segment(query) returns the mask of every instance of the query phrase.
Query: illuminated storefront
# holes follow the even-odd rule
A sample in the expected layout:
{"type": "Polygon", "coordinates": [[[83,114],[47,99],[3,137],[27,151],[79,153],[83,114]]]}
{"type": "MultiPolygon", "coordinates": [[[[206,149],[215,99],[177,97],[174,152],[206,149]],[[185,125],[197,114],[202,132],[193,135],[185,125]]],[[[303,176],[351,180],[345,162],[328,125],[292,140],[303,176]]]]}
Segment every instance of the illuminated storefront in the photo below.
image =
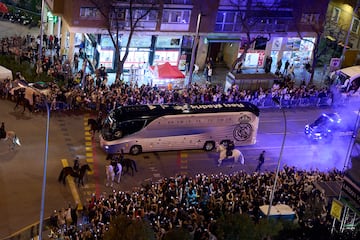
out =
{"type": "Polygon", "coordinates": [[[178,66],[181,44],[182,36],[175,37],[173,36],[158,36],[157,39],[155,47],[155,53],[153,61],[153,65],[159,65],[168,62],[173,66],[178,66]]]}
{"type": "MultiPolygon", "coordinates": [[[[128,57],[127,58],[124,64],[124,68],[126,69],[135,68],[142,68],[140,67],[144,65],[144,63],[149,63],[150,52],[151,46],[151,42],[152,36],[133,36],[131,40],[128,57]]],[[[125,53],[126,49],[126,45],[128,41],[128,37],[124,35],[121,39],[121,59],[122,59],[125,53]]]]}
{"type": "Polygon", "coordinates": [[[314,45],[315,39],[316,38],[287,38],[287,42],[285,46],[285,48],[283,52],[282,59],[284,61],[289,60],[289,62],[294,64],[295,67],[300,67],[312,59],[312,53],[314,45]]]}
{"type": "MultiPolygon", "coordinates": [[[[295,67],[302,67],[306,63],[312,59],[312,55],[315,39],[316,38],[287,38],[277,37],[272,40],[272,44],[268,45],[272,48],[267,50],[257,49],[260,46],[254,46],[255,49],[249,49],[247,52],[243,62],[243,67],[249,68],[264,67],[265,53],[269,52],[272,59],[272,65],[271,69],[276,69],[276,64],[280,57],[283,63],[287,60],[291,63],[293,63],[295,67]]],[[[238,57],[243,53],[243,49],[239,49],[238,57]]]]}

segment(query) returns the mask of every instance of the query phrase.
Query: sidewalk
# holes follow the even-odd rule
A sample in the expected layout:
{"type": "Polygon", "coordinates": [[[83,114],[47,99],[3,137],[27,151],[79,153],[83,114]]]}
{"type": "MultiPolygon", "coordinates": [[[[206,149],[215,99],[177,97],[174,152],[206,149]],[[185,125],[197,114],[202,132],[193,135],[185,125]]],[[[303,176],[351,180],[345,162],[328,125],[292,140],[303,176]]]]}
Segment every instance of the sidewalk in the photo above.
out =
{"type": "MultiPolygon", "coordinates": [[[[224,86],[226,81],[226,77],[229,72],[228,68],[221,67],[219,68],[215,68],[213,74],[212,79],[212,83],[220,86],[224,88],[224,86]]],[[[313,84],[318,87],[322,87],[325,85],[324,81],[327,75],[323,75],[323,67],[320,67],[315,69],[314,77],[313,80],[313,84]]],[[[300,86],[305,77],[302,69],[295,69],[294,74],[295,72],[295,84],[296,86],[300,86]]],[[[252,68],[247,68],[249,69],[242,69],[242,74],[253,74],[254,79],[256,79],[256,75],[259,74],[265,74],[265,72],[263,68],[257,70],[252,68]]],[[[200,77],[198,78],[195,77],[193,82],[195,82],[199,84],[205,84],[206,80],[205,75],[204,77],[201,71],[198,75],[200,77]]]]}

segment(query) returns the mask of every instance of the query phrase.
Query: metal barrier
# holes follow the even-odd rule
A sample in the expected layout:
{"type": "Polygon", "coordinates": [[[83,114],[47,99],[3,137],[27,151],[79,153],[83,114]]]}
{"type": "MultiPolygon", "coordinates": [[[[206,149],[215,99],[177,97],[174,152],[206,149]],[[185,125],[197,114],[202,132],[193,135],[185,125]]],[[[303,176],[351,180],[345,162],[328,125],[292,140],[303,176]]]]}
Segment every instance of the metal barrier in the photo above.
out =
{"type": "MultiPolygon", "coordinates": [[[[318,97],[312,96],[307,98],[287,99],[280,99],[281,106],[290,108],[293,107],[316,107],[331,106],[333,103],[332,98],[328,97],[318,97]]],[[[273,101],[272,96],[269,95],[262,99],[256,99],[251,102],[261,108],[265,108],[276,107],[276,105],[273,101]]]]}
{"type": "MultiPolygon", "coordinates": [[[[11,235],[1,239],[2,240],[27,240],[38,239],[39,233],[39,221],[26,227],[12,234],[11,235]]],[[[50,218],[46,218],[45,220],[44,218],[44,230],[48,229],[50,225],[50,218]]]]}

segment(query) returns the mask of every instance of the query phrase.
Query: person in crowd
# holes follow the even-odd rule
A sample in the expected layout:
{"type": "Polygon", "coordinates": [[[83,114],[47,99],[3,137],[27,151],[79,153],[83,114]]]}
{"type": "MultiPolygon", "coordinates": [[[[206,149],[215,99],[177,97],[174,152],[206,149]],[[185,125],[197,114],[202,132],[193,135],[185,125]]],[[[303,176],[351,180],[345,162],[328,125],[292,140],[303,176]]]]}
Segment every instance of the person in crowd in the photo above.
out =
{"type": "Polygon", "coordinates": [[[264,164],[265,158],[265,150],[263,150],[258,158],[258,164],[255,170],[255,172],[257,172],[261,170],[261,166],[264,164]]]}
{"type": "Polygon", "coordinates": [[[289,60],[286,60],[284,67],[283,75],[286,76],[284,75],[288,74],[288,69],[290,64],[289,60]]]}

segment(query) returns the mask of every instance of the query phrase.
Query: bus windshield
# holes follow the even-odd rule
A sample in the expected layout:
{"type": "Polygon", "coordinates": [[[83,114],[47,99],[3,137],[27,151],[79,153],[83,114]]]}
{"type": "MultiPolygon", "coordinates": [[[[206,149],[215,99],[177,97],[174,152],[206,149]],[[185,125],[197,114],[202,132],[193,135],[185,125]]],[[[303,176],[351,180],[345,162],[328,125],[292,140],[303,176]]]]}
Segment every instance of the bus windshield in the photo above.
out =
{"type": "Polygon", "coordinates": [[[146,122],[146,120],[138,119],[123,121],[122,122],[116,121],[111,115],[105,120],[104,125],[102,130],[102,134],[104,138],[104,139],[109,141],[119,139],[132,134],[139,131],[145,126],[146,122]]]}

